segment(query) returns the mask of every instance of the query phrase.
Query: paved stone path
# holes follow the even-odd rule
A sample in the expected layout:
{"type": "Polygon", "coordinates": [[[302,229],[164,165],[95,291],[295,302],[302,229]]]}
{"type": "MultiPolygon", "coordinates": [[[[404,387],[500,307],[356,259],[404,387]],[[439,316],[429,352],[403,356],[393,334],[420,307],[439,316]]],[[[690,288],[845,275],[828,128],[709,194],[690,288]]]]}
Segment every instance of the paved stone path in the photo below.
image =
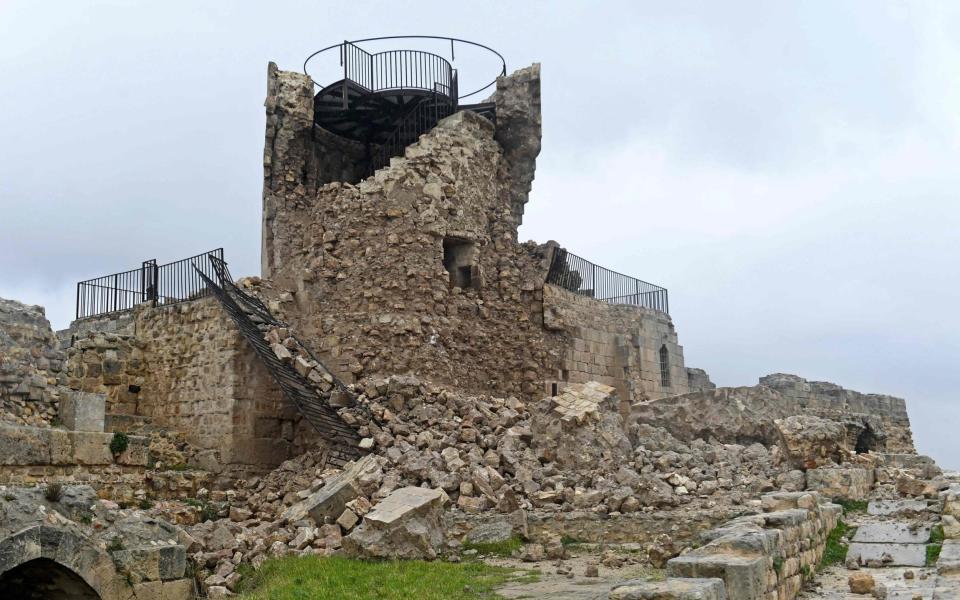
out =
{"type": "Polygon", "coordinates": [[[875,596],[850,593],[847,578],[854,573],[868,573],[873,577],[877,587],[886,590],[886,600],[960,600],[960,540],[948,540],[943,546],[939,560],[935,566],[925,567],[926,547],[935,518],[936,504],[920,500],[886,500],[869,502],[866,515],[847,515],[848,524],[858,527],[851,542],[847,562],[856,561],[865,566],[853,571],[842,565],[833,566],[818,577],[815,588],[804,591],[799,598],[806,600],[862,600],[875,596]]]}

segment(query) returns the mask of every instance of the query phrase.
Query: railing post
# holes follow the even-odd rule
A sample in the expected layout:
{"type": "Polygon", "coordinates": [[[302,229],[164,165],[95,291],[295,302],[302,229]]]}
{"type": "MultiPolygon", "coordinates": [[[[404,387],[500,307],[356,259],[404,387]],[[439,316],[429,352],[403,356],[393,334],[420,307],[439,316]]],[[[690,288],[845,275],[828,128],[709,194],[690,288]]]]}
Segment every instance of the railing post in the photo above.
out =
{"type": "Polygon", "coordinates": [[[76,314],[76,319],[80,319],[81,307],[81,284],[82,283],[78,282],[77,287],[77,291],[76,314]]]}
{"type": "Polygon", "coordinates": [[[342,86],[342,107],[345,111],[348,107],[348,61],[347,52],[348,48],[347,46],[348,42],[346,39],[342,45],[341,58],[341,62],[344,68],[344,74],[342,86]]]}

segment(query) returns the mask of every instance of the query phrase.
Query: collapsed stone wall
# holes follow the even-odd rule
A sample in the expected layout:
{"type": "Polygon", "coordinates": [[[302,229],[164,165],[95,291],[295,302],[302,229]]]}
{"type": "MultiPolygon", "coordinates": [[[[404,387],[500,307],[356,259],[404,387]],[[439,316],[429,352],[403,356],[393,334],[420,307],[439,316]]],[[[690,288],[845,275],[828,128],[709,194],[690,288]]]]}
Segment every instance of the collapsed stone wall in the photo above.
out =
{"type": "Polygon", "coordinates": [[[543,287],[543,320],[545,329],[567,333],[563,349],[560,378],[561,382],[579,383],[597,381],[616,387],[621,399],[631,402],[687,393],[690,389],[681,346],[671,319],[665,313],[640,307],[604,303],[546,283],[543,287]],[[661,348],[666,348],[667,365],[664,374],[661,360],[661,348]]]}
{"type": "MultiPolygon", "coordinates": [[[[797,376],[776,375],[762,378],[761,385],[753,387],[723,388],[696,392],[633,405],[631,415],[632,421],[664,428],[681,440],[704,439],[732,443],[758,442],[782,447],[786,453],[829,461],[842,452],[893,452],[915,454],[904,400],[892,397],[862,394],[831,384],[812,385],[797,376]],[[799,388],[806,391],[803,395],[793,391],[799,388]]],[[[813,467],[818,465],[816,460],[811,464],[797,466],[813,467]]]]}

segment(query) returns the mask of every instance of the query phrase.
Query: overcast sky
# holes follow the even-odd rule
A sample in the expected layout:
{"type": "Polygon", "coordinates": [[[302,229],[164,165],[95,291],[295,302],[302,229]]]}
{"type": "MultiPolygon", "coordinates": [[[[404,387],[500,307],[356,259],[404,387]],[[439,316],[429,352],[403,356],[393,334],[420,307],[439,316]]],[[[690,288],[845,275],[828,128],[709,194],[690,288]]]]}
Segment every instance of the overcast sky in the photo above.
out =
{"type": "MultiPolygon", "coordinates": [[[[463,37],[487,43],[504,53],[510,70],[538,61],[543,63],[543,148],[520,239],[556,240],[572,251],[603,265],[665,286],[688,365],[705,368],[719,385],[753,385],[761,374],[780,371],[907,398],[917,447],[947,466],[960,469],[960,415],[956,381],[960,367],[960,203],[960,4],[953,2],[539,2],[195,2],[0,1],[0,296],[45,305],[55,328],[66,327],[74,311],[75,281],[135,267],[149,257],[164,263],[223,245],[234,274],[258,274],[266,64],[297,71],[308,53],[339,40],[412,33],[463,37]]],[[[461,51],[458,65],[465,81],[488,78],[493,65],[461,51]]]]}

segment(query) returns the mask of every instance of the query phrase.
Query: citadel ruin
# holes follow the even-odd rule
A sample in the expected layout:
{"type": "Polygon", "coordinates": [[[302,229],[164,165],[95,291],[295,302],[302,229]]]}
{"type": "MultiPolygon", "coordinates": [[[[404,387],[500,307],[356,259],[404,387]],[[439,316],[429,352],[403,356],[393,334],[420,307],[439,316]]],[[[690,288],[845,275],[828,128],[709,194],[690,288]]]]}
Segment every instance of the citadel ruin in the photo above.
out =
{"type": "MultiPolygon", "coordinates": [[[[914,580],[884,583],[883,568],[917,568],[921,598],[960,598],[960,484],[915,450],[905,401],[784,374],[766,375],[751,387],[717,388],[704,370],[687,366],[664,288],[596,265],[574,253],[577,239],[539,244],[517,240],[541,144],[540,65],[507,73],[505,61],[492,91],[460,92],[457,71],[446,57],[417,49],[369,53],[361,40],[328,47],[343,71],[332,83],[268,65],[260,277],[233,279],[223,249],[160,265],[156,260],[77,284],[77,318],[66,331],[52,332],[42,308],[0,299],[0,587],[21,598],[181,599],[230,597],[239,591],[241,564],[258,567],[270,557],[297,554],[453,560],[472,544],[518,538],[525,543],[514,559],[543,565],[559,580],[602,575],[588,596],[565,596],[555,588],[541,587],[544,596],[601,598],[789,600],[815,591],[828,538],[843,517],[839,501],[888,502],[881,518],[907,514],[927,537],[883,557],[882,540],[850,540],[853,573],[879,572],[871,588],[914,595],[914,580]],[[945,534],[938,562],[915,562],[936,527],[945,534]],[[586,574],[565,568],[571,539],[586,547],[586,574]],[[617,578],[632,563],[666,570],[660,579],[617,578]]],[[[487,47],[443,37],[453,47],[487,47]]]]}

